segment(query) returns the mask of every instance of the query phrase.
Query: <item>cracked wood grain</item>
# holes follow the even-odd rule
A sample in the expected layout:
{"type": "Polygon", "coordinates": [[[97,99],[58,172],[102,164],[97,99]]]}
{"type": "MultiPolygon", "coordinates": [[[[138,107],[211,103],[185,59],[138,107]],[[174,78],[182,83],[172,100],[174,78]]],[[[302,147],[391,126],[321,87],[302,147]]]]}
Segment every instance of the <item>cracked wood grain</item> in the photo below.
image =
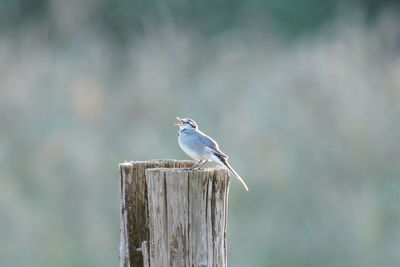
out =
{"type": "Polygon", "coordinates": [[[121,164],[121,228],[120,267],[143,266],[155,267],[174,266],[227,266],[226,256],[227,248],[226,244],[228,193],[230,179],[226,170],[221,168],[215,168],[191,171],[183,168],[190,166],[195,162],[189,161],[160,160],[156,161],[134,162],[121,164]]]}

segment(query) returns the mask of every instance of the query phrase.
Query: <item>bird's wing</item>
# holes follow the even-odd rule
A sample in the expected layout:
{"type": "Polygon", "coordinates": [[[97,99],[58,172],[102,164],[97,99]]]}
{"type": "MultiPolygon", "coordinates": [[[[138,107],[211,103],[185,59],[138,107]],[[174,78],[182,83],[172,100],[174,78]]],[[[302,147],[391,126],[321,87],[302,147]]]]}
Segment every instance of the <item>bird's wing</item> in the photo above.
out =
{"type": "Polygon", "coordinates": [[[228,156],[223,153],[223,152],[219,150],[215,150],[217,151],[214,151],[214,153],[226,159],[228,159],[228,156]]]}
{"type": "Polygon", "coordinates": [[[202,143],[206,146],[210,148],[213,152],[214,153],[222,157],[227,158],[229,157],[226,155],[221,151],[220,150],[218,145],[215,140],[203,133],[199,131],[200,135],[199,134],[202,143]]]}
{"type": "Polygon", "coordinates": [[[188,129],[181,133],[184,137],[187,140],[191,140],[187,142],[186,141],[186,145],[194,150],[198,149],[200,147],[208,147],[212,152],[213,153],[219,156],[226,158],[228,158],[224,153],[220,151],[219,147],[215,140],[214,140],[210,137],[200,131],[193,129],[188,129]]]}

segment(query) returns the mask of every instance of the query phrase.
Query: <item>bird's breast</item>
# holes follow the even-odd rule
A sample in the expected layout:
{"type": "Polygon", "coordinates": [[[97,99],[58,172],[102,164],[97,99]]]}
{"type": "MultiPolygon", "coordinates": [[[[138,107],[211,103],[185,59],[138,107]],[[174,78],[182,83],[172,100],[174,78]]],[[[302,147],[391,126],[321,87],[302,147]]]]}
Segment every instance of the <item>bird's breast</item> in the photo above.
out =
{"type": "Polygon", "coordinates": [[[202,146],[200,146],[191,140],[192,138],[183,134],[180,134],[178,138],[178,142],[182,150],[188,155],[193,158],[197,160],[204,160],[208,158],[204,156],[204,155],[202,146]]]}

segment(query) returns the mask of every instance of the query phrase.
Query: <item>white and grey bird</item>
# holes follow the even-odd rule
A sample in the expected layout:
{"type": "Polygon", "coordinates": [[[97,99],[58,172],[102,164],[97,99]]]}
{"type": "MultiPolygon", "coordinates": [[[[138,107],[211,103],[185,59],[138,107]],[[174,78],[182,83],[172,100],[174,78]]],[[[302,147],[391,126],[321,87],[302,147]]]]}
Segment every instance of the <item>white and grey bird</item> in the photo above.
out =
{"type": "Polygon", "coordinates": [[[210,160],[216,162],[221,165],[226,167],[242,184],[246,191],[248,191],[248,187],[242,179],[230,165],[229,166],[227,159],[229,158],[220,150],[216,141],[199,130],[197,124],[191,119],[187,118],[183,118],[175,117],[180,123],[174,124],[180,127],[179,131],[178,142],[180,146],[183,151],[197,162],[192,168],[201,168],[204,164],[210,160]]]}

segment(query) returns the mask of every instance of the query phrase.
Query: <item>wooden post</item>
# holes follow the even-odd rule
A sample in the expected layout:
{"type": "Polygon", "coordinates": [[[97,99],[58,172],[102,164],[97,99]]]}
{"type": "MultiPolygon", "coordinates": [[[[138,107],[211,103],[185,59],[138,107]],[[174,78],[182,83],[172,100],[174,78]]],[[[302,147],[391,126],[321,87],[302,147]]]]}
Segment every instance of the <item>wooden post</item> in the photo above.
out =
{"type": "Polygon", "coordinates": [[[195,171],[184,169],[193,165],[194,161],[162,160],[155,160],[151,161],[133,162],[120,164],[121,179],[120,258],[120,267],[163,267],[210,266],[227,267],[227,251],[226,238],[228,195],[230,178],[226,170],[222,168],[214,168],[195,171]]]}

